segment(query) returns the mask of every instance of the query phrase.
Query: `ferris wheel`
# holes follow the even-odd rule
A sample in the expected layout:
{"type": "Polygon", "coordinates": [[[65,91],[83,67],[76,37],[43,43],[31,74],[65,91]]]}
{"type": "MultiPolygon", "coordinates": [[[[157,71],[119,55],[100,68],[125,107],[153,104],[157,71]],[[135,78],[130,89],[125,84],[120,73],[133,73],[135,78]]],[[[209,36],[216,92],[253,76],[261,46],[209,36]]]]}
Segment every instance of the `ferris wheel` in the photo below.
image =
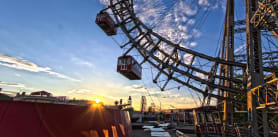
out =
{"type": "MultiPolygon", "coordinates": [[[[96,23],[105,31],[108,36],[115,35],[119,27],[125,35],[130,40],[120,47],[129,49],[122,55],[124,56],[128,55],[131,50],[137,50],[144,59],[138,64],[141,65],[146,62],[150,63],[155,68],[159,71],[152,81],[157,84],[159,78],[162,77],[166,78],[160,89],[164,91],[169,81],[174,81],[203,94],[206,96],[222,99],[224,99],[224,97],[210,91],[218,89],[237,94],[246,94],[246,68],[246,64],[234,61],[230,61],[216,57],[212,57],[192,50],[182,46],[180,44],[172,42],[155,32],[141,21],[135,14],[133,6],[133,0],[111,0],[109,6],[100,12],[97,16],[96,23]],[[236,69],[239,75],[244,75],[242,79],[223,76],[216,73],[221,65],[224,66],[231,66],[236,69]],[[195,67],[194,65],[195,60],[200,60],[204,61],[208,64],[210,64],[210,70],[202,69],[196,65],[195,67]],[[218,81],[223,81],[235,83],[239,85],[238,88],[219,85],[218,81]],[[113,20],[106,10],[111,10],[114,16],[115,22],[113,20]],[[205,88],[192,85],[191,83],[197,83],[205,86],[205,88]],[[181,55],[185,55],[188,57],[186,61],[181,59],[181,55]],[[186,80],[183,78],[186,77],[186,80]]],[[[118,64],[128,65],[125,68],[123,67],[122,73],[130,73],[125,76],[130,79],[134,74],[137,80],[142,78],[139,75],[141,71],[140,67],[137,71],[137,77],[135,70],[128,66],[132,61],[134,59],[121,59],[118,64]]],[[[278,69],[274,69],[269,67],[264,67],[263,70],[267,72],[278,72],[278,69]]],[[[232,98],[225,98],[226,99],[238,102],[232,98]]]]}
{"type": "MultiPolygon", "coordinates": [[[[247,103],[237,99],[236,100],[235,95],[240,96],[249,95],[249,90],[253,94],[260,93],[249,89],[264,84],[264,80],[263,76],[269,74],[278,72],[277,63],[277,41],[272,41],[266,36],[270,35],[273,38],[278,40],[278,23],[277,19],[278,15],[278,5],[277,1],[271,0],[259,0],[257,1],[247,0],[246,5],[246,20],[234,21],[234,0],[228,0],[226,10],[224,30],[222,42],[221,56],[214,57],[195,51],[185,47],[179,42],[174,42],[156,32],[150,26],[145,24],[136,16],[133,0],[110,0],[108,7],[102,10],[97,16],[96,22],[108,36],[117,35],[117,29],[120,28],[128,41],[119,46],[128,50],[118,59],[118,66],[117,71],[126,77],[131,80],[140,80],[142,76],[142,64],[147,63],[151,64],[157,70],[157,74],[153,78],[153,83],[160,83],[160,88],[163,92],[169,83],[173,81],[181,85],[200,93],[204,96],[204,101],[210,102],[210,98],[215,98],[223,101],[243,104],[247,103]],[[247,54],[238,55],[234,55],[234,33],[246,33],[246,43],[251,50],[247,50],[247,54]],[[260,45],[261,35],[266,37],[267,40],[275,46],[275,49],[265,53],[260,47],[255,46],[260,45]],[[128,54],[133,50],[137,50],[142,58],[142,61],[138,61],[128,54]],[[235,29],[235,26],[241,26],[245,24],[245,28],[241,28],[235,29]],[[253,76],[258,76],[257,80],[253,76]],[[203,62],[198,64],[197,62],[203,62]],[[205,67],[201,67],[205,64],[205,67]]],[[[252,102],[250,107],[248,103],[248,109],[252,108],[252,104],[257,104],[252,102]]]]}

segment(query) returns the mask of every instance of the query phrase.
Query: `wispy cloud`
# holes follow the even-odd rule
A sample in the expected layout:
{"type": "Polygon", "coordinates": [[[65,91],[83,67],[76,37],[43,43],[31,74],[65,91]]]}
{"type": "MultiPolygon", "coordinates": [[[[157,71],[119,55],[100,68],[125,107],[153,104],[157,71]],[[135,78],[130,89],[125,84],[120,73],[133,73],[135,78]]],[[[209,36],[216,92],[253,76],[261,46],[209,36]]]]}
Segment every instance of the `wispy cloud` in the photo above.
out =
{"type": "Polygon", "coordinates": [[[23,84],[19,83],[9,83],[1,81],[0,80],[0,85],[5,86],[11,87],[24,89],[29,90],[34,90],[34,88],[27,87],[23,84]]]}
{"type": "Polygon", "coordinates": [[[17,73],[13,74],[17,77],[21,77],[21,75],[17,73]]]}
{"type": "Polygon", "coordinates": [[[148,25],[157,23],[158,20],[160,20],[164,12],[166,7],[165,6],[161,0],[142,0],[140,1],[135,1],[134,10],[135,8],[136,13],[140,20],[147,24],[148,25]]]}
{"type": "Polygon", "coordinates": [[[99,0],[102,4],[107,5],[109,5],[110,1],[111,0],[99,0]]]}
{"type": "Polygon", "coordinates": [[[198,0],[198,4],[204,6],[210,6],[210,4],[208,0],[198,0]]]}
{"type": "MultiPolygon", "coordinates": [[[[184,54],[183,59],[185,64],[189,65],[192,61],[193,57],[193,55],[191,54],[184,54]]],[[[194,65],[194,62],[193,63],[194,65]]]]}
{"type": "Polygon", "coordinates": [[[142,85],[137,84],[133,84],[133,85],[124,86],[123,88],[127,90],[141,89],[145,89],[147,88],[142,85]]]}
{"type": "Polygon", "coordinates": [[[11,68],[33,72],[42,72],[47,73],[51,75],[56,76],[56,77],[65,79],[77,82],[80,82],[80,80],[72,78],[63,74],[58,73],[51,70],[51,68],[47,67],[41,67],[36,64],[26,60],[14,57],[7,56],[2,54],[0,54],[0,65],[11,68]]]}
{"type": "Polygon", "coordinates": [[[246,49],[246,44],[244,44],[234,50],[234,53],[237,53],[245,49],[246,49]]]}
{"type": "Polygon", "coordinates": [[[73,94],[77,93],[78,94],[91,93],[92,91],[88,89],[74,89],[69,91],[66,93],[73,94]]]}
{"type": "Polygon", "coordinates": [[[16,83],[9,83],[0,81],[0,85],[12,87],[23,88],[26,86],[24,84],[16,83]]]}
{"type": "MultiPolygon", "coordinates": [[[[180,46],[187,48],[195,47],[197,44],[194,39],[201,37],[201,32],[197,29],[194,28],[196,21],[195,17],[198,13],[200,9],[198,9],[198,4],[192,4],[187,1],[179,1],[167,2],[167,3],[160,0],[156,0],[148,1],[150,0],[139,1],[135,3],[135,11],[140,20],[148,26],[152,27],[154,31],[158,33],[167,39],[175,43],[180,43],[180,46]]],[[[172,53],[173,48],[165,44],[161,44],[160,47],[162,50],[169,54],[172,53]]],[[[163,54],[157,51],[156,56],[161,59],[165,58],[163,54]]],[[[178,55],[178,58],[183,59],[186,63],[190,61],[188,58],[181,58],[185,55],[181,54],[182,55],[178,55]]],[[[189,57],[186,54],[185,57],[189,57]]]]}
{"type": "Polygon", "coordinates": [[[208,77],[208,76],[203,74],[203,73],[196,72],[195,75],[196,76],[202,79],[207,79],[208,77]]]}
{"type": "Polygon", "coordinates": [[[211,7],[213,9],[220,8],[225,9],[226,3],[226,1],[222,0],[198,0],[198,4],[201,6],[206,7],[211,7]]]}
{"type": "Polygon", "coordinates": [[[178,6],[174,9],[177,10],[181,11],[178,13],[183,14],[184,14],[183,16],[185,15],[192,16],[196,15],[198,11],[197,7],[196,6],[192,6],[186,2],[184,1],[180,1],[174,6],[178,6]]]}
{"type": "Polygon", "coordinates": [[[75,57],[71,57],[71,61],[75,64],[88,67],[95,68],[96,66],[92,63],[88,61],[84,60],[80,58],[75,57]]]}

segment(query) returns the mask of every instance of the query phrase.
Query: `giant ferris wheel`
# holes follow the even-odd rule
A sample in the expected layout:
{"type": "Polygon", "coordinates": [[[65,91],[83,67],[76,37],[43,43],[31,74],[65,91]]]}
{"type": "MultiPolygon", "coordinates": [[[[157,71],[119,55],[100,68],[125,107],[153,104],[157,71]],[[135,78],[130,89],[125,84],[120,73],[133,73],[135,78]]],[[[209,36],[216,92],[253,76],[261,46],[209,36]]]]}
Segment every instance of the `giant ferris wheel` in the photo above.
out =
{"type": "Polygon", "coordinates": [[[161,83],[159,88],[163,91],[171,81],[187,87],[203,95],[203,100],[204,104],[209,104],[211,98],[216,98],[219,105],[224,113],[223,121],[227,131],[227,126],[233,123],[231,116],[232,111],[232,105],[235,103],[247,105],[249,128],[248,132],[249,136],[271,136],[271,130],[270,125],[267,119],[267,113],[271,111],[277,111],[277,82],[276,73],[278,73],[277,60],[278,50],[277,46],[278,36],[278,0],[247,0],[241,2],[245,4],[246,20],[235,20],[235,4],[234,0],[227,0],[225,19],[221,48],[219,56],[214,57],[195,51],[183,46],[180,42],[172,41],[156,32],[152,27],[143,23],[136,15],[133,0],[110,0],[108,7],[102,10],[97,16],[96,22],[105,32],[109,36],[116,35],[118,27],[128,40],[119,47],[127,49],[119,59],[119,63],[125,65],[125,67],[118,68],[118,71],[130,79],[141,79],[141,65],[145,63],[151,64],[157,71],[153,78],[154,83],[161,83]],[[234,55],[235,35],[238,33],[245,34],[246,53],[234,55]],[[142,58],[138,62],[128,54],[133,50],[137,50],[142,58]],[[264,40],[274,47],[271,51],[266,51],[261,47],[264,40]],[[247,96],[247,102],[238,99],[234,96],[247,96]],[[201,62],[208,67],[201,67],[194,62],[201,62]],[[261,37],[266,37],[263,41],[261,37]],[[108,15],[113,13],[113,16],[108,15]],[[186,61],[183,57],[186,56],[186,61]]]}

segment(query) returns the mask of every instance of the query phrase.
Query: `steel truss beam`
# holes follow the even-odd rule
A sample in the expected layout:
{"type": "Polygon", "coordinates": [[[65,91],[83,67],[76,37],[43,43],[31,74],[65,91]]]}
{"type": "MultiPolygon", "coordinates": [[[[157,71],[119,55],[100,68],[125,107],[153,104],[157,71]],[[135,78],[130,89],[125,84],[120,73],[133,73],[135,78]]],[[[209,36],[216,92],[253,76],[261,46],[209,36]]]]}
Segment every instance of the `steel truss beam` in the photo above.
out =
{"type": "Polygon", "coordinates": [[[260,28],[265,28],[272,34],[274,38],[278,41],[278,1],[276,0],[258,0],[258,4],[256,12],[255,12],[250,21],[251,23],[255,25],[255,27],[260,28]]]}

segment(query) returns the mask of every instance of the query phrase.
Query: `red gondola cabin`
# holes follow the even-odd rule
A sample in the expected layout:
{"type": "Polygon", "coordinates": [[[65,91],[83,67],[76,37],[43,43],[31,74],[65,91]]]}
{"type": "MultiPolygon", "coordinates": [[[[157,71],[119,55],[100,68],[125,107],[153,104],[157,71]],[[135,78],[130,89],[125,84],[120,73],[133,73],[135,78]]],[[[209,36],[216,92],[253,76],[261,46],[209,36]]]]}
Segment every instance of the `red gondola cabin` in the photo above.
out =
{"type": "Polygon", "coordinates": [[[126,77],[131,80],[141,80],[142,67],[141,69],[141,67],[135,59],[131,56],[127,55],[128,56],[122,56],[118,58],[117,71],[118,72],[125,76],[126,77]]]}
{"type": "Polygon", "coordinates": [[[116,35],[117,33],[117,29],[115,24],[113,20],[107,12],[101,12],[97,14],[95,22],[108,36],[116,35]]]}
{"type": "Polygon", "coordinates": [[[222,125],[220,113],[215,106],[203,106],[201,107],[200,107],[193,109],[193,113],[195,126],[195,132],[197,137],[206,136],[221,136],[222,134],[222,125]]]}

